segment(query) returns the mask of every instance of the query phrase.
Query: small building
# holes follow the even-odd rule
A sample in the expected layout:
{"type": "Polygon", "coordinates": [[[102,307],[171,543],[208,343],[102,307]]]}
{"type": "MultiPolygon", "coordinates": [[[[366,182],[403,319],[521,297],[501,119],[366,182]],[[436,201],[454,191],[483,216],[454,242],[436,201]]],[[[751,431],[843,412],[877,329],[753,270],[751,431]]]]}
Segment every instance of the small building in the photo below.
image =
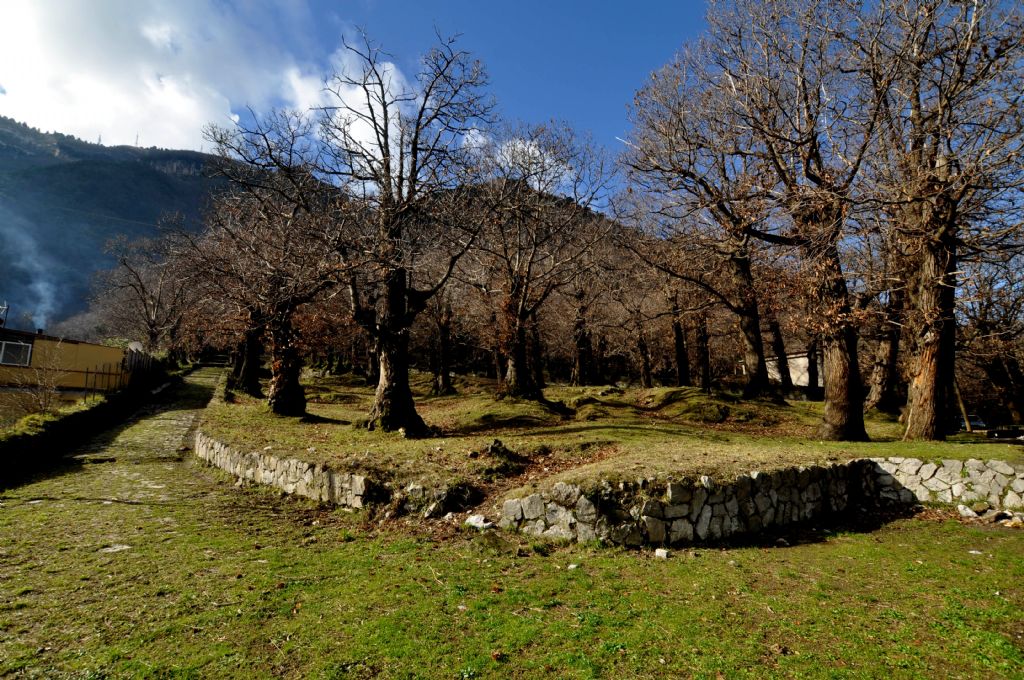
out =
{"type": "Polygon", "coordinates": [[[75,400],[88,393],[115,391],[129,384],[134,372],[149,370],[151,358],[141,352],[52,336],[0,327],[0,390],[10,391],[45,385],[60,392],[62,399],[75,400]]]}
{"type": "MultiPolygon", "coordinates": [[[[787,353],[786,358],[793,385],[797,387],[809,387],[809,369],[808,352],[787,353]]],[[[773,355],[765,358],[769,380],[780,383],[779,359],[773,355]]],[[[818,371],[817,384],[813,387],[822,387],[821,362],[822,358],[820,353],[817,358],[818,371]]]]}

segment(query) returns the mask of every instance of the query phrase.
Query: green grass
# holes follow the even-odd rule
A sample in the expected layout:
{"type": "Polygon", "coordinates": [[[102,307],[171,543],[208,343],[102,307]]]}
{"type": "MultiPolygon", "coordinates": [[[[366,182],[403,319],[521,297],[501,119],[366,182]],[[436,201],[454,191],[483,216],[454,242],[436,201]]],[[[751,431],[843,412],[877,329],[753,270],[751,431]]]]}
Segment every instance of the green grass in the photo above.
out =
{"type": "Polygon", "coordinates": [[[675,553],[669,561],[654,560],[649,553],[572,546],[536,551],[508,536],[488,539],[449,531],[434,536],[394,523],[381,528],[349,515],[252,489],[238,490],[219,472],[195,465],[153,466],[135,463],[140,478],[169,485],[165,500],[154,499],[119,473],[111,485],[99,469],[35,483],[4,495],[0,531],[3,583],[0,614],[0,672],[31,677],[431,677],[716,677],[1013,677],[1024,664],[1024,532],[984,530],[946,521],[901,520],[872,533],[813,533],[810,542],[785,549],[753,547],[675,553]],[[130,545],[117,553],[102,549],[130,545]]]}
{"type": "Polygon", "coordinates": [[[0,423],[0,441],[13,437],[30,436],[41,433],[51,424],[68,415],[95,408],[106,402],[102,395],[98,395],[87,401],[83,400],[68,404],[62,404],[52,412],[42,413],[34,413],[18,416],[9,413],[0,415],[4,419],[0,423]]]}
{"type": "Polygon", "coordinates": [[[372,389],[349,377],[312,379],[308,389],[310,418],[302,420],[272,416],[260,401],[244,398],[229,404],[215,404],[206,412],[204,428],[209,434],[242,450],[264,450],[366,474],[401,484],[415,480],[435,484],[467,482],[508,488],[544,486],[562,480],[589,486],[604,480],[707,475],[726,479],[748,471],[867,457],[901,456],[940,459],[994,458],[1024,464],[1024,454],[1019,444],[991,443],[979,435],[959,435],[947,442],[900,443],[900,424],[876,417],[867,420],[871,443],[834,443],[814,440],[822,404],[805,402],[742,401],[729,394],[705,395],[695,388],[628,389],[552,387],[545,391],[546,399],[568,405],[572,415],[560,415],[558,410],[535,402],[493,398],[494,384],[486,380],[461,378],[458,384],[459,394],[448,397],[427,397],[428,376],[417,374],[414,379],[418,411],[438,432],[438,437],[409,441],[400,435],[371,432],[360,426],[372,404],[372,389]],[[496,438],[531,461],[526,468],[499,480],[487,456],[473,456],[496,438]]]}
{"type": "Polygon", "coordinates": [[[963,525],[951,520],[902,519],[868,532],[856,527],[810,530],[790,536],[791,548],[757,546],[674,551],[670,560],[655,560],[650,553],[588,546],[529,545],[513,535],[464,532],[445,522],[386,521],[328,508],[259,487],[237,488],[232,478],[181,451],[192,417],[212,392],[209,372],[166,394],[138,420],[83,445],[72,464],[0,493],[0,676],[36,678],[408,678],[840,677],[1019,677],[1024,663],[1024,531],[963,525]]]}

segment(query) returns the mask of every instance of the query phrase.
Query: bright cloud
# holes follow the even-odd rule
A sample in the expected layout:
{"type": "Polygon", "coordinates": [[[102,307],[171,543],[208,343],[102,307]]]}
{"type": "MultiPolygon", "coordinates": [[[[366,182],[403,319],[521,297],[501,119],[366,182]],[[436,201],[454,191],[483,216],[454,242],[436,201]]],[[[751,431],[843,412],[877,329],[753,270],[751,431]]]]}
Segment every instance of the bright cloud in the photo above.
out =
{"type": "Polygon", "coordinates": [[[0,6],[0,113],[45,130],[64,131],[92,142],[101,136],[105,144],[133,144],[137,135],[142,146],[198,149],[203,145],[202,128],[210,123],[228,125],[247,105],[258,111],[274,106],[285,106],[302,110],[323,103],[322,85],[324,74],[314,55],[297,54],[291,46],[307,46],[311,20],[300,6],[268,0],[248,0],[244,3],[152,0],[106,0],[102,2],[68,2],[60,0],[5,0],[0,6]]]}

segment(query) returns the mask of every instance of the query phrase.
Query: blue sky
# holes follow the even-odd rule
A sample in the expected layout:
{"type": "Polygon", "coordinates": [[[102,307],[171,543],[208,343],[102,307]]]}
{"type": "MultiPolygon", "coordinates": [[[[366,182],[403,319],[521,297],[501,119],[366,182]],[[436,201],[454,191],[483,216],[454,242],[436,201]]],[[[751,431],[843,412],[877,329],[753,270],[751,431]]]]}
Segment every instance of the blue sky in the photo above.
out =
{"type": "Polygon", "coordinates": [[[71,133],[93,142],[132,144],[137,134],[142,146],[201,148],[204,123],[224,123],[248,105],[260,111],[276,105],[302,106],[312,101],[345,35],[360,25],[389,52],[398,70],[409,77],[415,73],[417,57],[433,43],[435,26],[444,34],[461,33],[461,45],[485,62],[502,114],[512,119],[534,122],[562,118],[614,151],[628,128],[626,107],[651,70],[666,62],[683,43],[703,31],[703,2],[541,2],[533,0],[509,3],[456,0],[436,3],[376,0],[281,2],[273,0],[95,0],[88,2],[57,0],[5,0],[0,3],[0,113],[43,129],[71,133]]]}

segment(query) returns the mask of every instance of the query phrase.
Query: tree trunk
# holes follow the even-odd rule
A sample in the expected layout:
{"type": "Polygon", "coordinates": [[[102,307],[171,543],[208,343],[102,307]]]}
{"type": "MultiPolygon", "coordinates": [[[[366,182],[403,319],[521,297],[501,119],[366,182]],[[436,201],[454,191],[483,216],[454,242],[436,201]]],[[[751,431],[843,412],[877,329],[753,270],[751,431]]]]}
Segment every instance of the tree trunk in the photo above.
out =
{"type": "Polygon", "coordinates": [[[874,356],[874,361],[869,381],[868,393],[864,405],[865,412],[872,409],[893,414],[898,413],[900,409],[900,400],[898,392],[898,361],[900,341],[900,327],[889,323],[878,341],[874,356]]]}
{"type": "Polygon", "coordinates": [[[747,370],[747,381],[743,391],[743,397],[748,398],[754,398],[764,395],[769,389],[768,377],[763,342],[760,329],[760,319],[755,307],[755,310],[746,309],[738,313],[738,319],[743,351],[744,364],[747,370]]]}
{"type": "Polygon", "coordinates": [[[854,328],[844,328],[838,336],[832,335],[822,337],[822,349],[825,379],[823,421],[819,428],[819,437],[824,440],[843,441],[868,441],[864,426],[862,405],[861,382],[857,357],[857,334],[854,328]]]}
{"type": "Polygon", "coordinates": [[[1024,420],[1021,415],[1024,411],[1024,372],[1016,358],[1012,356],[997,356],[995,359],[984,364],[984,372],[995,389],[1003,406],[1005,406],[1014,425],[1020,425],[1024,420]]]}
{"type": "Polygon", "coordinates": [[[450,305],[444,304],[437,321],[437,350],[433,359],[434,367],[432,393],[437,396],[454,394],[455,390],[452,384],[450,370],[450,358],[451,326],[453,313],[450,305]]]}
{"type": "Polygon", "coordinates": [[[732,311],[737,315],[743,349],[743,359],[747,374],[747,382],[742,393],[746,399],[762,396],[769,391],[769,383],[765,359],[763,338],[761,332],[761,318],[755,291],[750,261],[744,241],[736,253],[729,258],[732,287],[735,291],[732,311]]]}
{"type": "Polygon", "coordinates": [[[697,338],[698,352],[700,364],[700,387],[705,393],[710,393],[712,388],[711,360],[710,351],[710,341],[708,327],[708,319],[706,313],[701,313],[698,318],[697,331],[697,338]]]}
{"type": "Polygon", "coordinates": [[[943,229],[939,237],[925,244],[913,303],[915,307],[917,326],[917,349],[912,364],[912,377],[909,387],[906,429],[903,440],[945,440],[949,417],[949,406],[953,400],[953,386],[955,363],[955,272],[956,260],[955,245],[952,229],[943,229]]]}
{"type": "Polygon", "coordinates": [[[689,358],[686,343],[685,333],[680,319],[678,314],[678,310],[674,310],[672,322],[673,341],[674,349],[676,373],[676,386],[688,386],[692,384],[690,374],[689,358]]]}
{"type": "Polygon", "coordinates": [[[369,415],[368,428],[392,431],[404,430],[406,437],[426,436],[430,431],[416,411],[409,381],[408,326],[409,320],[407,271],[399,267],[387,272],[385,293],[378,305],[376,319],[376,344],[379,375],[374,403],[369,415]]]}
{"type": "Polygon", "coordinates": [[[376,342],[372,346],[368,344],[364,346],[364,355],[362,363],[365,365],[364,373],[366,384],[370,386],[379,384],[380,378],[380,351],[376,342]]]}
{"type": "Polygon", "coordinates": [[[593,368],[594,360],[591,336],[586,325],[585,312],[581,307],[577,307],[573,328],[573,343],[574,351],[571,384],[577,386],[582,386],[594,384],[593,368]]]}
{"type": "Polygon", "coordinates": [[[868,441],[863,418],[863,389],[859,366],[857,346],[858,342],[857,331],[852,325],[848,291],[837,245],[831,241],[818,253],[813,253],[820,270],[817,288],[818,299],[824,308],[825,329],[820,338],[823,353],[824,393],[825,400],[823,421],[819,429],[819,437],[826,440],[849,441],[868,441]]]}
{"type": "Polygon", "coordinates": [[[272,375],[267,402],[272,413],[284,416],[303,416],[306,412],[306,401],[303,388],[300,382],[301,361],[295,342],[295,336],[290,316],[275,321],[270,330],[272,345],[272,375]]]}
{"type": "Polygon", "coordinates": [[[534,382],[535,374],[529,365],[527,341],[525,329],[525,320],[513,322],[514,327],[510,330],[508,341],[510,345],[507,349],[507,360],[500,395],[528,399],[538,399],[541,395],[540,390],[534,382]]]}
{"type": "Polygon", "coordinates": [[[235,389],[251,396],[259,398],[263,396],[259,378],[261,363],[263,329],[262,326],[257,328],[248,328],[244,333],[244,339],[240,347],[240,363],[235,383],[235,389]]]}
{"type": "Polygon", "coordinates": [[[818,359],[819,347],[818,337],[812,335],[806,346],[807,368],[807,373],[808,383],[806,389],[806,395],[808,399],[816,400],[821,398],[820,387],[820,380],[818,359]]]}
{"type": "Polygon", "coordinates": [[[647,388],[653,387],[651,358],[645,334],[642,330],[639,330],[637,340],[637,351],[640,363],[640,379],[642,387],[647,388]]]}
{"type": "Polygon", "coordinates": [[[769,328],[772,339],[772,348],[776,358],[776,363],[779,375],[781,388],[784,393],[788,393],[793,391],[793,384],[785,344],[780,325],[777,319],[773,316],[769,321],[769,328]]]}
{"type": "Polygon", "coordinates": [[[425,436],[429,431],[425,423],[416,411],[409,381],[409,370],[407,342],[403,336],[392,336],[389,341],[380,343],[379,358],[379,379],[373,408],[370,413],[369,429],[379,429],[383,431],[397,431],[403,428],[407,437],[425,436]]]}

